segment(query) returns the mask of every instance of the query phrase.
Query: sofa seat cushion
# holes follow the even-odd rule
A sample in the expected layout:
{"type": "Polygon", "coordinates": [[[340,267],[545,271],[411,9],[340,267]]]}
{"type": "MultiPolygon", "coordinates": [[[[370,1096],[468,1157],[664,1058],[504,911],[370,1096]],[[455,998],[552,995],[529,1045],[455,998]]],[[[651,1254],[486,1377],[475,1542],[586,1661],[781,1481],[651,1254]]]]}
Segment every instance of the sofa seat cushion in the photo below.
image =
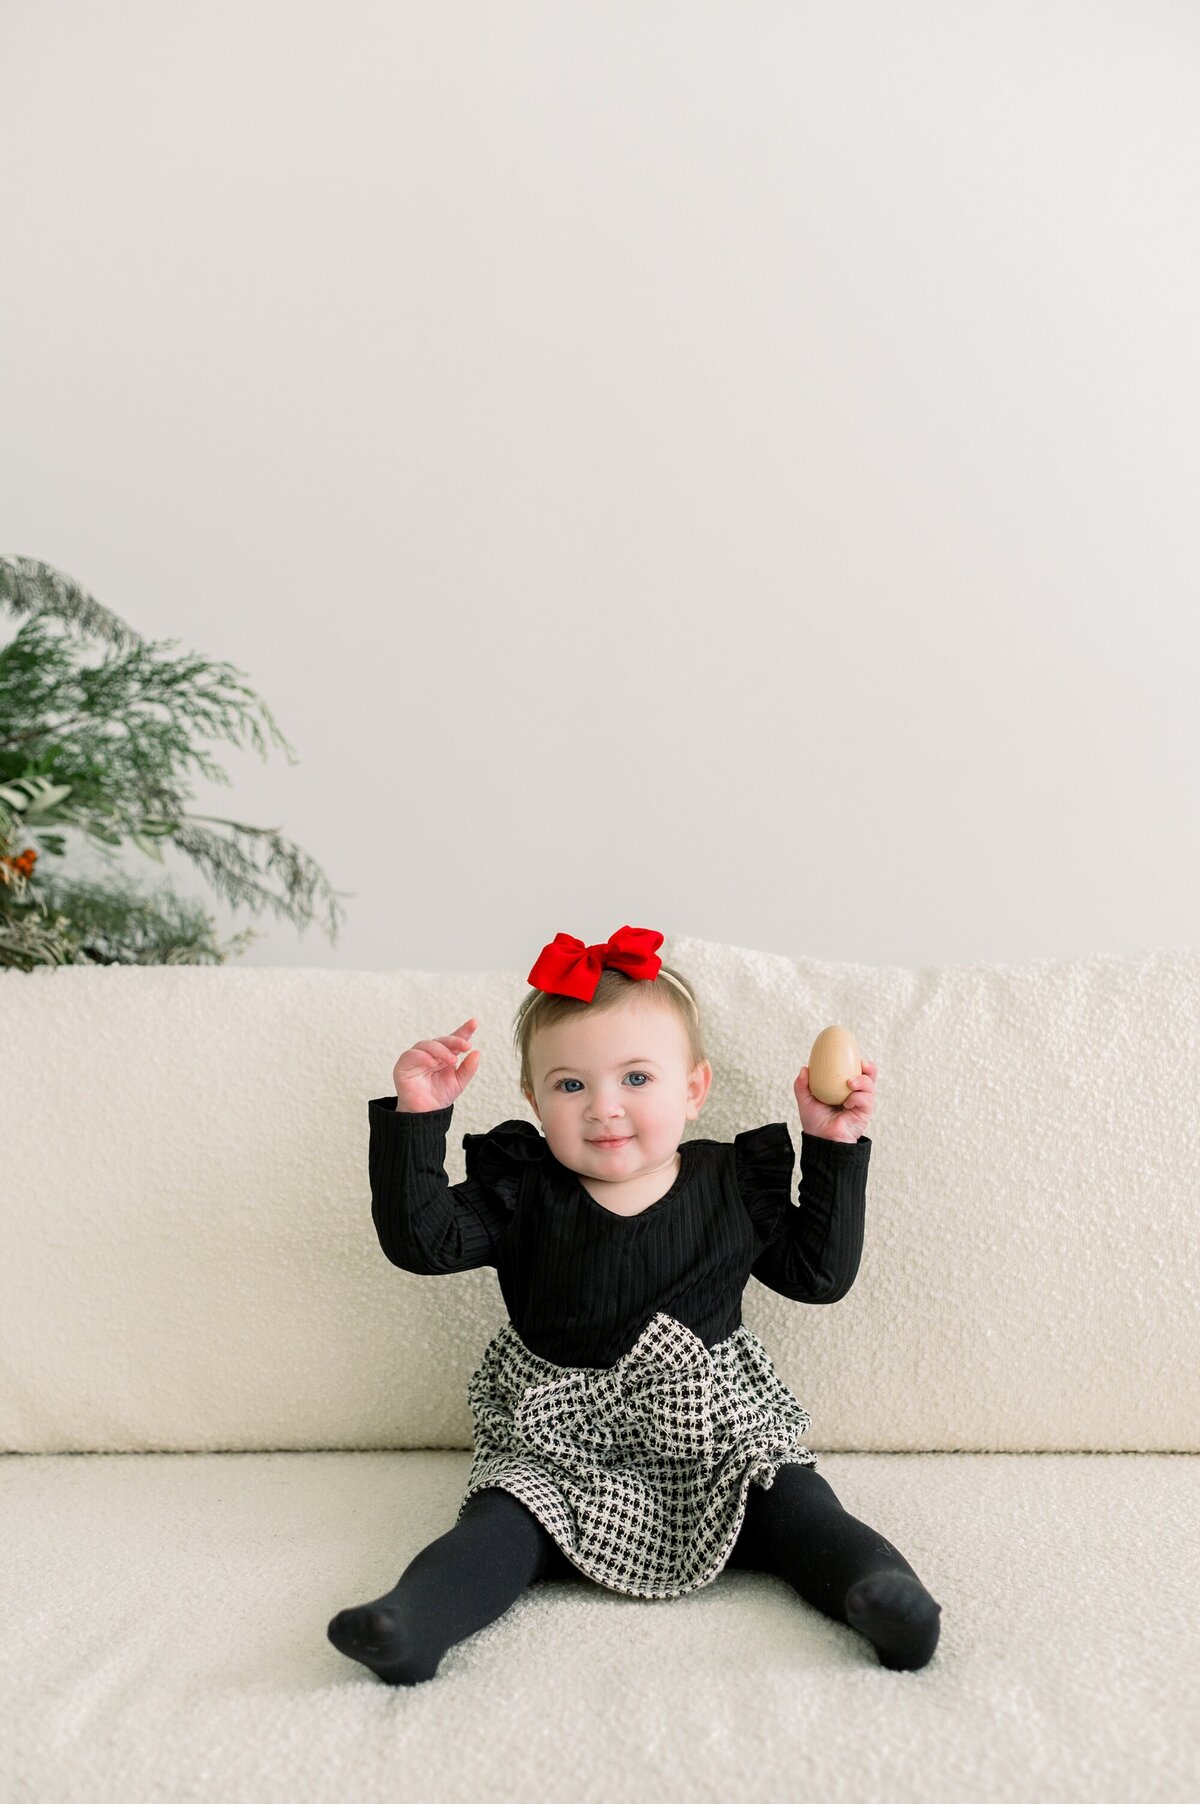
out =
{"type": "Polygon", "coordinates": [[[1194,1719],[1200,1588],[1200,1457],[1184,1454],[821,1454],[818,1467],[848,1510],[894,1541],[942,1605],[942,1639],[930,1665],[916,1672],[886,1671],[863,1636],[807,1606],[779,1577],[726,1568],[709,1587],[665,1602],[625,1597],[577,1575],[538,1583],[496,1621],[448,1650],[433,1681],[393,1689],[329,1644],[325,1626],[337,1610],[387,1591],[421,1548],[453,1526],[471,1458],[464,1451],[6,1455],[0,1459],[0,1634],[3,1638],[0,1761],[7,1797],[70,1804],[130,1804],[176,1798],[271,1804],[468,1800],[782,1799],[798,1795],[899,1804],[970,1798],[1192,1801],[1200,1792],[1200,1743],[1194,1719]]]}

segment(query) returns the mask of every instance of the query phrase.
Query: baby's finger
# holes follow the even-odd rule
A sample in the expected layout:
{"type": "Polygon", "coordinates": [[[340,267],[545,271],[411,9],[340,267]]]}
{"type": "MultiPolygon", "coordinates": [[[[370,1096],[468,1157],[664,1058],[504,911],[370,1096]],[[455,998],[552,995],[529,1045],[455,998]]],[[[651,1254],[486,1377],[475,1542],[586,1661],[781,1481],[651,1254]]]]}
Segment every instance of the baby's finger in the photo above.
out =
{"type": "Polygon", "coordinates": [[[419,1049],[427,1050],[429,1054],[442,1063],[453,1065],[463,1047],[468,1043],[458,1035],[446,1035],[416,1043],[419,1049]]]}
{"type": "Polygon", "coordinates": [[[448,1046],[467,1044],[471,1038],[473,1030],[477,1023],[473,1018],[452,1033],[439,1037],[441,1043],[448,1046]]]}
{"type": "Polygon", "coordinates": [[[478,1024],[476,1019],[472,1018],[450,1033],[442,1036],[437,1036],[439,1043],[447,1045],[460,1043],[469,1040],[474,1029],[478,1024]]]}

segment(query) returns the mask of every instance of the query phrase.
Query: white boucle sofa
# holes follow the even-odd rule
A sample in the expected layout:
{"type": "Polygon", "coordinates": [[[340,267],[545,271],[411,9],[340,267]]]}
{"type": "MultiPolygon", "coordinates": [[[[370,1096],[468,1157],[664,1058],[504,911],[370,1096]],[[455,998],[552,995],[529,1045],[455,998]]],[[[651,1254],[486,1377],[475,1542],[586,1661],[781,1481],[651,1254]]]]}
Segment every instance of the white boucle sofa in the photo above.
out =
{"type": "Polygon", "coordinates": [[[464,1177],[461,1134],[524,1116],[510,1031],[525,973],[113,967],[0,973],[3,1255],[0,1265],[0,1799],[92,1804],[171,1799],[349,1804],[402,1800],[914,1800],[1188,1801],[1200,1799],[1200,951],[1163,951],[1016,964],[910,969],[822,963],[670,938],[661,956],[694,980],[703,1004],[714,1086],[688,1137],[720,1138],[777,1120],[801,1143],[792,1085],[819,1028],[842,1022],[878,1067],[864,1254],[854,1289],[832,1308],[798,1306],[750,1281],[743,1314],[812,1418],[809,1442],[844,1505],[896,1543],[943,1606],[938,1651],[919,1672],[887,1671],[862,1635],[817,1613],[774,1576],[726,1569],[711,1586],[674,1601],[633,1600],[582,1579],[534,1585],[496,1622],[448,1651],[432,1682],[390,1688],[328,1643],[329,1617],[390,1587],[417,1551],[454,1524],[471,1456],[466,1380],[505,1312],[492,1269],[421,1278],[388,1263],[371,1226],[367,1099],[388,1093],[398,1052],[475,1014],[483,1063],[454,1112],[447,1171],[464,1177]]]}

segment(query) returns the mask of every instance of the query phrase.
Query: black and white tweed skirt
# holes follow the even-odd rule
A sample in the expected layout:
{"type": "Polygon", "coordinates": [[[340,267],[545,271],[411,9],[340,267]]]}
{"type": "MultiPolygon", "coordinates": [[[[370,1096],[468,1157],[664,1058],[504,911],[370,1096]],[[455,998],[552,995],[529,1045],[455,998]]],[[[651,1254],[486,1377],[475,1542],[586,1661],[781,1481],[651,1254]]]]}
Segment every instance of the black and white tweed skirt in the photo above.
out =
{"type": "Polygon", "coordinates": [[[627,1352],[611,1368],[563,1367],[538,1357],[527,1348],[509,1321],[489,1343],[467,1387],[474,1425],[474,1451],[462,1508],[477,1490],[498,1485],[523,1501],[578,1570],[608,1588],[642,1598],[671,1598],[704,1587],[723,1570],[741,1528],[750,1483],[769,1489],[781,1464],[814,1464],[817,1455],[800,1443],[812,1419],[779,1378],[762,1343],[744,1324],[712,1349],[677,1319],[659,1310],[627,1352]]]}

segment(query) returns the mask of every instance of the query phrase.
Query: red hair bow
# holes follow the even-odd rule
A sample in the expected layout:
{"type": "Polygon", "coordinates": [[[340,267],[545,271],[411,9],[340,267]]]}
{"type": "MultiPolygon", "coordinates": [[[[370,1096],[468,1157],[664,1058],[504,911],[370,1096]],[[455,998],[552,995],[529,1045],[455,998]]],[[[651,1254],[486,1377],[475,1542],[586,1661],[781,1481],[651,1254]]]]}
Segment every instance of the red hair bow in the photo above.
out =
{"type": "Polygon", "coordinates": [[[603,968],[614,967],[633,980],[654,980],[663,961],[655,954],[664,937],[661,932],[626,925],[614,932],[606,942],[587,946],[579,939],[561,932],[542,950],[528,975],[528,984],[545,992],[564,995],[588,1002],[592,999],[603,968]]]}

